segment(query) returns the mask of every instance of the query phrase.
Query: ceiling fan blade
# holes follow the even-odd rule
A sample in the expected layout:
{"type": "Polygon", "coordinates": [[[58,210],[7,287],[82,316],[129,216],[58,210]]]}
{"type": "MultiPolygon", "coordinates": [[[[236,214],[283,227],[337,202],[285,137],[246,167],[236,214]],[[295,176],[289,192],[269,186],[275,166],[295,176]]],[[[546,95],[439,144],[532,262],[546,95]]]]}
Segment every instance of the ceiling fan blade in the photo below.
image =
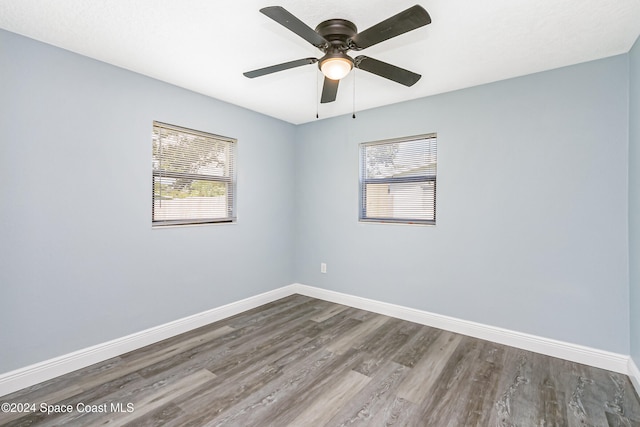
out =
{"type": "Polygon", "coordinates": [[[377,75],[407,86],[411,86],[417,82],[422,76],[407,70],[381,61],[362,55],[354,58],[354,66],[357,68],[377,75]]]}
{"type": "Polygon", "coordinates": [[[336,100],[337,92],[339,84],[339,80],[333,80],[326,77],[324,79],[322,94],[321,97],[321,103],[327,103],[332,102],[336,100]]]}
{"type": "Polygon", "coordinates": [[[253,78],[277,72],[305,65],[316,63],[318,60],[315,58],[306,58],[279,64],[250,71],[243,73],[243,75],[249,78],[253,78]]]}
{"type": "Polygon", "coordinates": [[[319,48],[329,45],[329,42],[323,37],[317,33],[311,28],[292,14],[282,7],[278,6],[271,6],[260,9],[260,12],[264,14],[293,32],[315,46],[319,48]]]}
{"type": "Polygon", "coordinates": [[[386,40],[431,23],[431,18],[425,9],[419,5],[415,5],[357,34],[348,41],[353,50],[361,50],[369,47],[386,40]]]}

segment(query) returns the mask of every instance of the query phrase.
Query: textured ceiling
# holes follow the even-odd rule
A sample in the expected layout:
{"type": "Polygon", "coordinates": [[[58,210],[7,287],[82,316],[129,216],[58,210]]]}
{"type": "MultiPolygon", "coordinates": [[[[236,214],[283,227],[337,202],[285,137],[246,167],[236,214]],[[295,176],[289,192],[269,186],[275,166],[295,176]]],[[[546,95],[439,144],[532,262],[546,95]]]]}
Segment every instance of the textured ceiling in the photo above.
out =
{"type": "MultiPolygon", "coordinates": [[[[318,105],[318,93],[322,80],[316,65],[309,65],[254,79],[243,77],[244,71],[311,56],[320,58],[321,52],[296,35],[260,13],[260,7],[281,5],[312,28],[325,19],[342,18],[350,20],[363,30],[415,4],[415,0],[384,1],[380,0],[317,0],[313,2],[298,0],[259,1],[171,0],[0,0],[0,28],[44,42],[296,124],[316,120],[316,110],[322,118],[351,113],[354,107],[353,73],[341,82],[337,99],[334,103],[318,105]]],[[[418,2],[432,16],[431,24],[351,55],[363,54],[422,74],[422,80],[409,88],[360,70],[355,71],[355,109],[362,110],[628,52],[640,33],[640,0],[427,0],[418,2]]]]}

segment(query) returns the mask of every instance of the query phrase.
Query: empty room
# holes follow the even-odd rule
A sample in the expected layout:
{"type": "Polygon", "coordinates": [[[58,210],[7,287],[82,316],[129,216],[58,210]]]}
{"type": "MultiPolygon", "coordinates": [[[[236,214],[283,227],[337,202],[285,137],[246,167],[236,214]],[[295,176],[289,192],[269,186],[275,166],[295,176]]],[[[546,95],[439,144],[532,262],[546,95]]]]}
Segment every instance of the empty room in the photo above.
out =
{"type": "Polygon", "coordinates": [[[131,2],[0,0],[0,425],[259,426],[640,426],[640,4],[637,0],[407,1],[232,2],[135,0],[131,2]]]}

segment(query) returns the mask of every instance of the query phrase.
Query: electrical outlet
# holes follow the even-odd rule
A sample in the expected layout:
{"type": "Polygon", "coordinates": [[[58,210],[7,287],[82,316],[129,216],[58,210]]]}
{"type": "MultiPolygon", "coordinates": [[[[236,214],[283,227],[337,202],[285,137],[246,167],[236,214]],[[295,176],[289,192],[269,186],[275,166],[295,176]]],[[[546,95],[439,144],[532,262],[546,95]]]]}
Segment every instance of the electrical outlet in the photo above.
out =
{"type": "Polygon", "coordinates": [[[321,273],[326,273],[327,271],[327,264],[325,263],[321,263],[321,265],[320,269],[321,273]]]}

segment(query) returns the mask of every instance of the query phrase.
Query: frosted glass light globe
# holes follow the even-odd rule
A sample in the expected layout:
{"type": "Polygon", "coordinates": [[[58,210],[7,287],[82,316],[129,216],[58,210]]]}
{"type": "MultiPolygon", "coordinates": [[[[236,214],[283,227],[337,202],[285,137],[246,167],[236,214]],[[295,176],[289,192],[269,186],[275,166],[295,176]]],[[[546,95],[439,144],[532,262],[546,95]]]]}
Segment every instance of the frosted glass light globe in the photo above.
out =
{"type": "Polygon", "coordinates": [[[336,57],[338,58],[329,58],[323,61],[320,68],[325,77],[334,80],[339,80],[343,78],[348,75],[352,68],[352,62],[344,58],[336,57]]]}

